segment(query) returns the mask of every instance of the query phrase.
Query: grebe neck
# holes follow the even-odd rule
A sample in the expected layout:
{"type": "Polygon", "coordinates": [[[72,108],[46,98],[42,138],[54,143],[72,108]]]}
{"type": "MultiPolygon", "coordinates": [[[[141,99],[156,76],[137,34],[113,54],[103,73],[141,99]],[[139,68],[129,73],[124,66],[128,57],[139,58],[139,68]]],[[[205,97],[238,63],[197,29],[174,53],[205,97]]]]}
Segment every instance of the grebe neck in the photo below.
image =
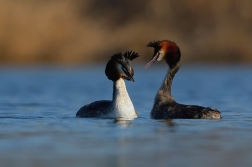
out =
{"type": "Polygon", "coordinates": [[[172,96],[171,93],[171,88],[173,80],[173,79],[175,75],[179,69],[180,67],[180,63],[177,63],[173,68],[169,68],[164,80],[159,90],[156,95],[155,99],[155,103],[175,103],[175,101],[172,96]]]}
{"type": "Polygon", "coordinates": [[[115,113],[116,116],[117,114],[117,117],[132,118],[136,118],[137,116],[137,115],[134,108],[133,104],[128,94],[124,80],[121,78],[116,81],[114,81],[113,86],[113,106],[115,113]]]}
{"type": "Polygon", "coordinates": [[[129,97],[126,87],[124,80],[121,78],[113,82],[113,101],[117,101],[121,98],[119,97],[125,97],[129,98],[129,97]]]}
{"type": "Polygon", "coordinates": [[[119,80],[114,81],[113,92],[113,102],[117,105],[115,106],[120,105],[125,107],[126,106],[132,106],[133,108],[133,105],[131,101],[128,93],[126,87],[124,80],[121,78],[117,79],[119,80]]]}

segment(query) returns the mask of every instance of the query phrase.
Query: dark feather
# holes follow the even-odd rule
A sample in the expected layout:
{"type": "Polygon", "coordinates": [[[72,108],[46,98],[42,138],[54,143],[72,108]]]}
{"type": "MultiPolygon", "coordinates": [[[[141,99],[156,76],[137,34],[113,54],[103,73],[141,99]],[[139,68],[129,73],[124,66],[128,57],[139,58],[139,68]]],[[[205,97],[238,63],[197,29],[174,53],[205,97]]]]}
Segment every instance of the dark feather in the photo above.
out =
{"type": "Polygon", "coordinates": [[[130,60],[131,61],[136,58],[140,56],[139,55],[137,52],[130,51],[125,52],[124,54],[120,53],[115,54],[110,58],[112,59],[116,59],[118,62],[118,60],[121,61],[130,60]]]}
{"type": "Polygon", "coordinates": [[[139,57],[138,53],[136,52],[128,51],[124,53],[124,56],[125,58],[130,60],[131,61],[136,58],[139,57]]]}
{"type": "Polygon", "coordinates": [[[175,103],[175,104],[171,106],[163,105],[158,109],[154,110],[152,110],[151,115],[152,118],[157,119],[192,119],[213,118],[220,118],[220,113],[218,110],[209,108],[210,107],[205,107],[194,105],[186,105],[175,103]]]}
{"type": "Polygon", "coordinates": [[[111,56],[111,59],[115,59],[116,60],[120,59],[124,59],[123,55],[121,54],[123,53],[116,53],[118,54],[113,54],[115,55],[111,56]]]}
{"type": "Polygon", "coordinates": [[[147,47],[151,47],[155,48],[159,47],[159,43],[162,41],[152,41],[154,42],[149,42],[147,45],[147,47]]]}
{"type": "Polygon", "coordinates": [[[104,110],[105,108],[109,108],[108,107],[111,103],[111,101],[109,100],[102,100],[100,101],[96,101],[92,103],[86,105],[80,108],[78,112],[76,114],[77,117],[100,117],[102,115],[106,115],[109,111],[104,110]]]}

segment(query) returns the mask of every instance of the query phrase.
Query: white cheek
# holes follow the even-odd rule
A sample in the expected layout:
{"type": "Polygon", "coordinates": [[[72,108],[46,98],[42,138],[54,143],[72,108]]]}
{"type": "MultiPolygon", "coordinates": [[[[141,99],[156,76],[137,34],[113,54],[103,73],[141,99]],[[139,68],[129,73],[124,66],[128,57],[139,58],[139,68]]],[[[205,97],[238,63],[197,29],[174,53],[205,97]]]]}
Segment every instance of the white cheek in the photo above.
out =
{"type": "Polygon", "coordinates": [[[157,61],[161,61],[162,60],[162,56],[160,55],[159,54],[157,61]]]}
{"type": "Polygon", "coordinates": [[[161,61],[163,57],[163,52],[161,51],[158,53],[159,55],[157,59],[157,61],[161,61]]]}

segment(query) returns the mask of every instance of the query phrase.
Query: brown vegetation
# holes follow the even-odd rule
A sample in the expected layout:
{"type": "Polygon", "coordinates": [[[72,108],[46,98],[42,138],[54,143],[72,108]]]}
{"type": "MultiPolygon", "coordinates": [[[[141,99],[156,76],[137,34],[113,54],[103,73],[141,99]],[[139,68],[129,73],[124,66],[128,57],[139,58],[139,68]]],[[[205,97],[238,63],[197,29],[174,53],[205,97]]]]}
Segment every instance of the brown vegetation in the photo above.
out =
{"type": "Polygon", "coordinates": [[[49,63],[69,64],[73,65],[106,60],[114,53],[132,50],[139,52],[141,56],[138,60],[149,60],[153,51],[145,46],[149,41],[167,39],[175,41],[180,47],[182,52],[182,60],[185,62],[238,63],[243,62],[252,62],[252,50],[250,46],[252,42],[252,14],[251,10],[252,0],[224,0],[220,1],[198,0],[183,0],[179,1],[173,0],[147,0],[143,1],[115,0],[31,0],[0,0],[0,63],[18,64],[49,63]]]}

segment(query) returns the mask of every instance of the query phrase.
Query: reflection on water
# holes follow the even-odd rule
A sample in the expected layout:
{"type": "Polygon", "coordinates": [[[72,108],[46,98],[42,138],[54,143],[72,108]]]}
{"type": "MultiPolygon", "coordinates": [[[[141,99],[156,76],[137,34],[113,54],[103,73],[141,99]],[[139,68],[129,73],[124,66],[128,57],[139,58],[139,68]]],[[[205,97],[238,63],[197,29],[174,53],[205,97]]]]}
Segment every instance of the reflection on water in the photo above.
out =
{"type": "Polygon", "coordinates": [[[132,122],[133,120],[118,119],[117,119],[115,119],[114,122],[115,123],[121,127],[126,128],[132,126],[132,122]]]}
{"type": "Polygon", "coordinates": [[[0,70],[1,81],[0,86],[0,158],[1,166],[53,166],[148,166],[230,166],[251,166],[252,147],[251,143],[252,137],[252,86],[251,68],[239,67],[227,67],[223,68],[217,67],[182,67],[175,77],[172,92],[174,97],[178,102],[186,104],[195,104],[218,108],[222,113],[222,120],[192,120],[188,119],[166,120],[152,120],[149,116],[155,94],[161,83],[166,72],[166,67],[158,67],[146,70],[141,67],[135,68],[135,83],[126,81],[127,89],[140,118],[133,120],[115,120],[111,119],[75,118],[76,111],[83,105],[94,101],[112,98],[112,83],[105,77],[103,67],[82,69],[39,68],[25,69],[10,69],[4,68],[0,70]]]}
{"type": "Polygon", "coordinates": [[[165,121],[167,125],[173,127],[171,126],[175,126],[175,123],[173,123],[172,119],[169,119],[165,120],[165,121]]]}

